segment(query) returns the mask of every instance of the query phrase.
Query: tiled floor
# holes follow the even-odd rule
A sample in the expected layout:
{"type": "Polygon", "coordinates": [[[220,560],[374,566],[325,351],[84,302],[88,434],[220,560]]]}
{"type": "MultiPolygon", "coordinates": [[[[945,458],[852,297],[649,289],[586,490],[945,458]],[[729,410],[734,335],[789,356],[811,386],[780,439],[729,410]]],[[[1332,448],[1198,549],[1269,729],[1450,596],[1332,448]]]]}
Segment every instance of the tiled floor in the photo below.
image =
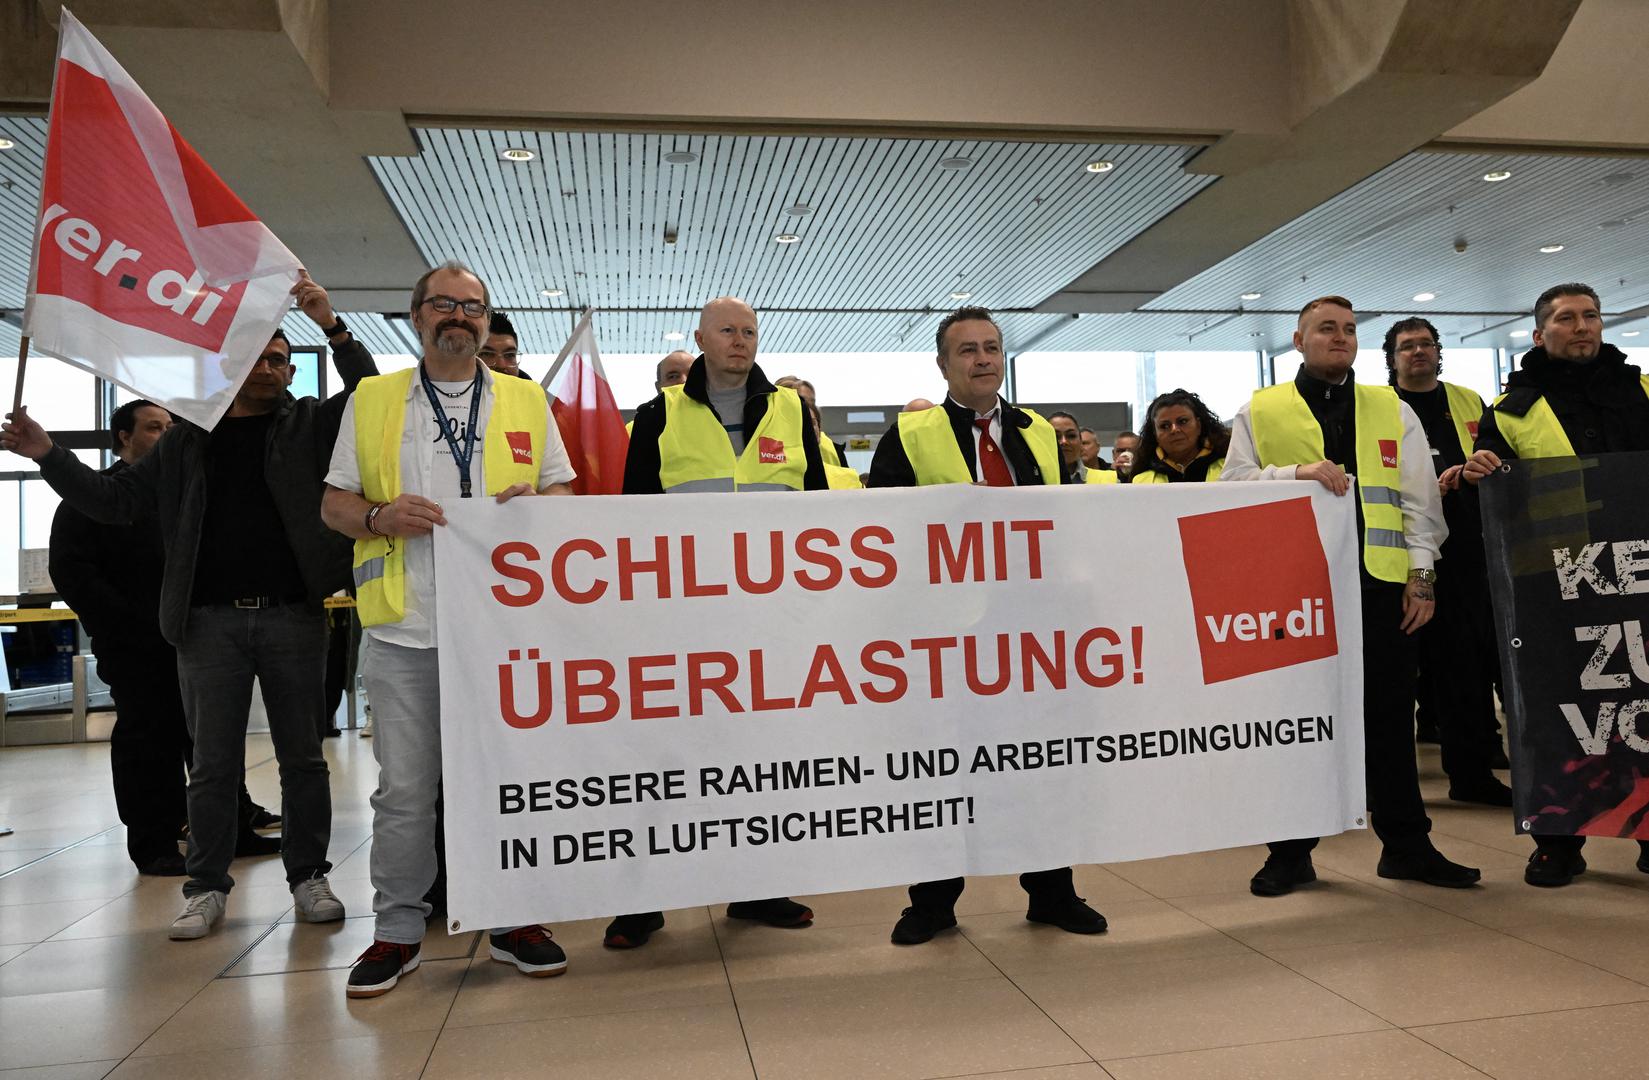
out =
{"type": "MultiPolygon", "coordinates": [[[[177,880],[140,879],[127,863],[109,789],[106,745],[0,750],[0,819],[17,831],[0,839],[0,1079],[121,1077],[592,1077],[1006,1077],[1051,1080],[1265,1077],[1493,1078],[1644,1077],[1649,1067],[1649,877],[1635,871],[1636,846],[1620,840],[1589,845],[1590,873],[1568,890],[1538,891],[1520,882],[1529,843],[1512,834],[1508,813],[1447,803],[1431,748],[1422,761],[1440,848],[1485,870],[1485,886],[1460,893],[1378,879],[1375,840],[1364,832],[1328,839],[1318,851],[1320,883],[1285,899],[1256,900],[1245,887],[1262,854],[1250,849],[1078,869],[1079,890],[1112,920],[1108,935],[1081,939],[1023,921],[1023,898],[1013,878],[972,880],[958,908],[961,930],[908,950],[886,942],[904,898],[899,888],[808,898],[820,915],[814,928],[787,932],[727,922],[718,909],[677,911],[647,949],[623,954],[600,949],[600,920],[554,927],[571,958],[567,977],[533,981],[488,960],[473,934],[426,939],[423,966],[386,998],[352,1003],[342,995],[346,967],[371,937],[367,796],[376,778],[369,745],[348,737],[327,742],[334,773],[333,881],[352,917],[333,926],[294,925],[278,858],[239,862],[226,926],[201,942],[170,943],[164,930],[178,907],[177,880]]],[[[276,774],[265,736],[250,739],[248,781],[259,800],[276,806],[276,774]]]]}

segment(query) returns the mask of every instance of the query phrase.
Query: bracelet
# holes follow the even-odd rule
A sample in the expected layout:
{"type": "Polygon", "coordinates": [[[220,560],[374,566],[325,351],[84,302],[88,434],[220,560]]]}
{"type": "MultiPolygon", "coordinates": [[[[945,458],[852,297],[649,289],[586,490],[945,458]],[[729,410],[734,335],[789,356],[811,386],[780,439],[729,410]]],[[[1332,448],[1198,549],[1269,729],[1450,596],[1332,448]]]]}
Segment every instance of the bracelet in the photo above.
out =
{"type": "Polygon", "coordinates": [[[1411,582],[1415,581],[1433,585],[1437,579],[1437,575],[1434,569],[1417,569],[1409,570],[1408,578],[1411,582]]]}
{"type": "Polygon", "coordinates": [[[381,536],[386,535],[375,529],[375,519],[387,504],[380,502],[372,505],[365,515],[364,522],[366,530],[373,536],[381,536]]]}

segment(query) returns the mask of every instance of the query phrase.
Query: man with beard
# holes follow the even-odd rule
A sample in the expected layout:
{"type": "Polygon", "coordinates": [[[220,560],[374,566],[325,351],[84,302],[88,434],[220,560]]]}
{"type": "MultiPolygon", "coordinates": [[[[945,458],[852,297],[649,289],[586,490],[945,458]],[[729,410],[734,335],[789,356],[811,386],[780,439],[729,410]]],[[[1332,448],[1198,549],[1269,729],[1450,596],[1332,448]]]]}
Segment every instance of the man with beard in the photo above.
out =
{"type": "Polygon", "coordinates": [[[277,329],[218,425],[209,432],[189,423],[175,423],[146,456],[129,468],[100,477],[19,410],[5,427],[0,445],[39,462],[42,476],[69,504],[97,522],[125,525],[148,513],[160,518],[166,562],[159,607],[161,633],[177,648],[178,673],[193,750],[188,789],[190,834],[183,908],[168,932],[174,940],[202,938],[221,920],[234,881],[229,872],[239,829],[238,794],[243,771],[248,712],[254,679],[262,690],[281,779],[283,810],[282,855],[299,922],[340,921],[345,911],[327,883],[331,811],[329,776],[320,737],[326,639],[323,601],[348,582],[348,547],[322,527],[318,503],[326,459],[347,401],[359,379],[376,371],[372,357],[354,339],[320,287],[303,273],[292,295],[327,337],[346,390],[323,403],[315,398],[294,399],[287,390],[292,377],[290,344],[277,329]]]}
{"type": "MultiPolygon", "coordinates": [[[[1481,418],[1473,453],[1462,469],[1463,478],[1474,485],[1491,477],[1504,460],[1649,451],[1649,377],[1628,362],[1620,348],[1602,342],[1603,320],[1599,296],[1588,284],[1566,283],[1549,288],[1538,297],[1534,310],[1534,347],[1522,356],[1520,368],[1509,377],[1505,392],[1481,418]]],[[[1533,834],[1537,847],[1524,871],[1527,884],[1545,887],[1564,887],[1587,868],[1582,852],[1585,835],[1533,834]]],[[[1649,874],[1649,841],[1641,841],[1637,869],[1649,874]]]]}
{"type": "MultiPolygon", "coordinates": [[[[410,312],[423,351],[418,367],[365,381],[344,415],[326,481],[322,515],[327,526],[353,539],[357,611],[368,638],[363,677],[374,711],[373,751],[381,772],[375,793],[371,866],[376,922],[373,944],[356,960],[345,985],[349,998],[380,997],[419,965],[419,951],[431,905],[425,899],[437,875],[436,805],[441,781],[441,745],[433,530],[444,525],[443,500],[570,494],[574,475],[541,386],[494,372],[477,358],[488,339],[489,294],[480,279],[461,263],[449,262],[423,275],[413,287],[410,312]]],[[[494,929],[489,936],[490,956],[532,977],[563,974],[567,958],[541,926],[494,929]]]]}

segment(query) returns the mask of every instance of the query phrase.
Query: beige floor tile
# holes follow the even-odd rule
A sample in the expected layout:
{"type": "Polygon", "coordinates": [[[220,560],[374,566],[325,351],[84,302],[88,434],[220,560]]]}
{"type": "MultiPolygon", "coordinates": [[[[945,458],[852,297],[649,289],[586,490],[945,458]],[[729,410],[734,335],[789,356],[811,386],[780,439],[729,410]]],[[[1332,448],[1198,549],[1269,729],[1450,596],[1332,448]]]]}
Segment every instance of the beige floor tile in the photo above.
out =
{"type": "Polygon", "coordinates": [[[812,908],[815,913],[815,928],[830,928],[858,925],[882,925],[890,931],[903,909],[909,902],[906,886],[891,886],[884,888],[791,897],[796,901],[812,908]]]}
{"type": "Polygon", "coordinates": [[[669,1077],[673,1080],[754,1080],[738,1017],[731,1005],[655,1010],[443,1030],[424,1075],[425,1080],[448,1080],[483,1076],[493,1080],[561,1076],[589,1080],[631,1080],[643,1077],[669,1077]]]}
{"type": "MultiPolygon", "coordinates": [[[[161,879],[98,907],[94,912],[70,925],[56,936],[61,939],[141,935],[164,935],[184,904],[180,889],[181,879],[161,879]]],[[[292,906],[290,891],[284,885],[236,888],[230,894],[224,918],[219,925],[224,929],[249,926],[266,927],[278,922],[292,906]]]]}
{"type": "Polygon", "coordinates": [[[6,998],[3,1003],[4,1035],[0,1039],[0,1069],[119,1059],[128,1054],[178,1010],[195,988],[180,992],[166,987],[153,987],[143,994],[121,989],[98,989],[6,998]]]}
{"type": "Polygon", "coordinates": [[[1106,868],[1154,897],[1167,898],[1189,895],[1229,892],[1244,886],[1264,862],[1268,852],[1264,846],[1251,846],[1123,863],[1106,864],[1106,868]]]}
{"type": "Polygon", "coordinates": [[[1440,889],[1417,882],[1382,880],[1369,875],[1366,882],[1488,928],[1499,929],[1611,916],[1636,916],[1649,910],[1649,899],[1641,891],[1589,873],[1578,878],[1574,884],[1557,890],[1528,886],[1523,879],[1523,862],[1514,866],[1485,868],[1480,885],[1466,889],[1440,889]]]}
{"type": "Polygon", "coordinates": [[[1062,1065],[1001,1072],[971,1073],[957,1080],[1108,1080],[1109,1075],[1098,1063],[1086,1062],[1085,1063],[1062,1065]]]}
{"type": "MultiPolygon", "coordinates": [[[[8,872],[58,850],[54,847],[41,847],[21,848],[9,845],[0,848],[0,873],[8,872]]],[[[0,844],[4,844],[10,837],[0,839],[0,844]]]]}
{"type": "Polygon", "coordinates": [[[405,977],[391,993],[375,999],[352,1000],[345,997],[345,974],[338,970],[215,980],[137,1049],[136,1057],[188,1054],[208,1050],[438,1030],[451,1005],[467,966],[463,960],[427,962],[405,977]]]}
{"type": "Polygon", "coordinates": [[[108,846],[85,846],[54,855],[0,879],[0,906],[65,900],[110,899],[131,891],[145,881],[121,849],[108,846]]]}
{"type": "MultiPolygon", "coordinates": [[[[1640,1080],[1645,1074],[1645,1032],[1649,1032],[1649,1004],[1631,1004],[1551,1012],[1463,1023],[1413,1028],[1411,1033],[1500,1080],[1551,1080],[1556,1077],[1584,1077],[1588,1080],[1640,1080]]],[[[1544,1000],[1554,1003],[1564,1000],[1558,994],[1544,1000]]]]}
{"type": "Polygon", "coordinates": [[[109,900],[88,900],[25,904],[0,907],[0,943],[13,944],[43,941],[108,904],[109,900]]]}
{"type": "Polygon", "coordinates": [[[217,1080],[228,1076],[240,1080],[289,1080],[294,1077],[319,1080],[416,1080],[424,1067],[438,1032],[400,1032],[390,1035],[203,1051],[190,1054],[129,1058],[109,1075],[116,1080],[217,1080]]]}
{"type": "Polygon", "coordinates": [[[552,978],[527,978],[509,965],[492,960],[485,939],[481,942],[446,1026],[450,1028],[629,1011],[733,1005],[727,978],[708,915],[703,907],[666,912],[666,928],[655,934],[643,949],[609,950],[600,945],[607,918],[556,925],[552,933],[569,957],[566,975],[552,978]]]}
{"type": "Polygon", "coordinates": [[[1016,981],[1025,993],[1096,1060],[1375,1030],[1387,1027],[1387,1023],[1265,957],[1252,953],[1017,976],[1016,981]]]}
{"type": "Polygon", "coordinates": [[[1481,1073],[1403,1031],[1391,1030],[1240,1046],[1102,1062],[1114,1080],[1418,1080],[1482,1080],[1481,1073]]]}
{"type": "Polygon", "coordinates": [[[1173,905],[1253,948],[1264,950],[1462,932],[1479,929],[1477,925],[1380,888],[1327,872],[1318,883],[1283,897],[1256,897],[1247,891],[1175,898],[1173,905]]]}
{"type": "Polygon", "coordinates": [[[835,994],[739,1001],[739,1014],[759,1076],[789,1080],[956,1076],[1090,1061],[1089,1057],[1013,985],[999,976],[975,980],[911,982],[883,992],[858,990],[835,994]]]}
{"type": "Polygon", "coordinates": [[[192,992],[207,985],[263,932],[259,927],[227,928],[195,942],[174,942],[158,935],[55,940],[36,945],[29,953],[0,969],[0,998],[104,988],[147,993],[151,988],[162,987],[169,993],[192,992]]]}
{"type": "MultiPolygon", "coordinates": [[[[225,973],[229,977],[246,977],[291,972],[349,968],[373,940],[374,920],[370,914],[325,924],[300,924],[283,920],[225,973]]],[[[430,924],[419,955],[425,961],[468,958],[476,938],[474,932],[448,936],[440,924],[430,924]]]]}
{"type": "Polygon", "coordinates": [[[1540,1009],[1540,1002],[1585,1006],[1649,1000],[1649,988],[1490,930],[1378,942],[1269,951],[1278,961],[1400,1027],[1512,1015],[1540,1009]]]}
{"type": "Polygon", "coordinates": [[[1245,946],[1161,900],[1147,899],[1106,904],[1102,909],[1110,928],[1100,935],[1074,935],[1048,925],[1031,923],[1018,913],[976,916],[962,920],[963,933],[987,958],[1009,976],[1078,968],[1107,968],[1113,965],[1249,952],[1245,946]]]}
{"type": "Polygon", "coordinates": [[[0,1070],[0,1080],[100,1080],[119,1064],[119,1059],[11,1070],[0,1070]]]}
{"type": "Polygon", "coordinates": [[[1516,927],[1504,931],[1510,935],[1644,984],[1649,984],[1649,898],[1645,899],[1644,912],[1638,916],[1555,921],[1544,925],[1516,927]]]}
{"type": "Polygon", "coordinates": [[[808,996],[846,992],[855,988],[868,990],[909,981],[923,982],[985,978],[998,974],[992,964],[961,934],[944,932],[922,946],[896,947],[889,941],[889,928],[877,923],[843,927],[815,927],[801,933],[766,929],[733,935],[721,932],[721,948],[732,990],[741,1004],[753,999],[808,996]]]}

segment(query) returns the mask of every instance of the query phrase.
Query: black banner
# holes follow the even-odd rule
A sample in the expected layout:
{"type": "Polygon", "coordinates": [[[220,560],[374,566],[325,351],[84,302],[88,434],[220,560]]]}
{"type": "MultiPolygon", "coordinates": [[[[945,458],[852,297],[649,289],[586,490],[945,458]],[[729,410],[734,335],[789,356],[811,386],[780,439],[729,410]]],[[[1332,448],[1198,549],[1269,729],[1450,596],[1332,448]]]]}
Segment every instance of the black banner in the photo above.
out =
{"type": "Polygon", "coordinates": [[[1649,452],[1512,461],[1480,484],[1486,551],[1502,667],[1516,815],[1520,832],[1649,838],[1649,473],[1649,452]]]}

